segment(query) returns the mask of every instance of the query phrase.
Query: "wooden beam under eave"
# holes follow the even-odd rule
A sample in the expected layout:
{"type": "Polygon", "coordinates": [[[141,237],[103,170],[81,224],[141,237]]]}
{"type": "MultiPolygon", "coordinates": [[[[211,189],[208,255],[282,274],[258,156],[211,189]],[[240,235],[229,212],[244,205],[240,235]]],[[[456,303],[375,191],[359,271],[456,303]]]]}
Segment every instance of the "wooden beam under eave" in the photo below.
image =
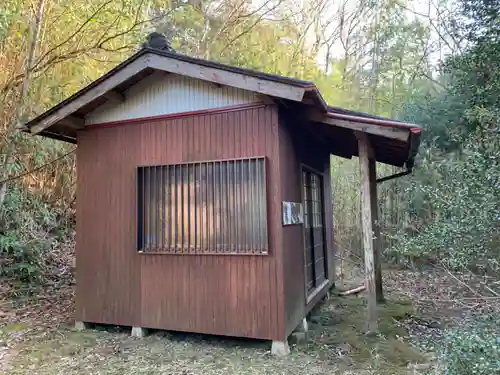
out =
{"type": "Polygon", "coordinates": [[[267,95],[260,94],[256,94],[260,101],[261,100],[264,104],[269,105],[275,105],[276,103],[273,98],[267,95]]]}
{"type": "Polygon", "coordinates": [[[355,134],[358,141],[360,174],[361,200],[362,233],[363,241],[365,269],[365,284],[368,292],[367,315],[367,332],[372,333],[378,331],[377,298],[376,292],[375,257],[373,235],[372,197],[370,179],[370,159],[374,159],[369,139],[367,134],[362,132],[356,132],[355,134]]]}
{"type": "Polygon", "coordinates": [[[84,119],[73,116],[68,116],[64,118],[58,123],[60,124],[76,130],[84,128],[85,123],[84,119]]]}
{"type": "Polygon", "coordinates": [[[344,120],[331,118],[323,114],[315,112],[308,115],[312,121],[324,123],[332,126],[336,126],[349,129],[355,131],[371,134],[406,142],[409,140],[409,130],[389,127],[373,124],[369,124],[358,122],[344,120]]]}
{"type": "Polygon", "coordinates": [[[104,97],[110,101],[114,102],[115,103],[121,103],[125,101],[125,95],[115,90],[112,90],[104,94],[104,97]]]}
{"type": "Polygon", "coordinates": [[[80,108],[89,103],[96,98],[101,96],[113,89],[118,85],[146,68],[146,63],[145,58],[141,56],[98,84],[85,91],[75,99],[64,105],[58,108],[29,128],[32,134],[37,134],[75,112],[80,108]]]}

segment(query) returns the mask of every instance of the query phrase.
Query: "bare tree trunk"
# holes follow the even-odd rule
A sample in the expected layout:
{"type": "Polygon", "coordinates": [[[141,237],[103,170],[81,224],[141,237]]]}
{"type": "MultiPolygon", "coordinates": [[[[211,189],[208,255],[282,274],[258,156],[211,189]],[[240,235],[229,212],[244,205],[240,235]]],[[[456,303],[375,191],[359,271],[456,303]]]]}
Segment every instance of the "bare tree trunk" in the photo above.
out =
{"type": "Polygon", "coordinates": [[[375,110],[375,99],[378,81],[378,70],[377,70],[379,46],[378,37],[378,21],[379,13],[378,15],[379,10],[376,9],[374,24],[373,31],[374,29],[374,45],[372,54],[371,79],[372,80],[370,97],[369,106],[369,112],[373,114],[375,110]]]}
{"type": "Polygon", "coordinates": [[[345,84],[349,52],[349,36],[350,38],[348,31],[345,37],[345,43],[343,40],[344,33],[345,29],[345,25],[346,11],[345,9],[346,3],[344,2],[341,8],[340,13],[340,39],[342,46],[343,44],[344,52],[344,60],[343,64],[341,80],[343,89],[345,84]]]}
{"type": "Polygon", "coordinates": [[[41,27],[45,4],[45,0],[39,0],[38,9],[32,30],[32,38],[25,65],[25,74],[23,79],[19,101],[13,121],[14,125],[7,129],[8,133],[6,139],[7,144],[5,148],[5,154],[2,166],[0,180],[0,209],[2,213],[0,220],[3,226],[4,214],[3,216],[4,203],[7,190],[7,180],[9,176],[9,165],[12,161],[15,148],[15,135],[21,125],[22,118],[24,110],[26,98],[28,93],[30,81],[30,76],[36,49],[38,36],[41,27]]]}
{"type": "Polygon", "coordinates": [[[330,60],[331,48],[330,44],[327,44],[325,58],[325,72],[327,76],[330,72],[330,60]]]}

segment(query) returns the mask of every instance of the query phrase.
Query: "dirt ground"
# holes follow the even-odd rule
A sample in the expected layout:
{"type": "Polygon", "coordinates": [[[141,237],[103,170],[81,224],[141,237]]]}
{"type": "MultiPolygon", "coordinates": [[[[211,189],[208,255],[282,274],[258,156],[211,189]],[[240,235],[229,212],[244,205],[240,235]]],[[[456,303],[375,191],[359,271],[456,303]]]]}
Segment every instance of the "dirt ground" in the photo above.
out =
{"type": "Polygon", "coordinates": [[[37,297],[0,300],[0,374],[175,374],[192,375],[233,374],[237,375],[256,374],[396,374],[439,374],[439,366],[432,345],[419,346],[418,342],[426,338],[439,337],[440,325],[429,324],[429,314],[415,296],[431,287],[422,283],[422,275],[410,275],[402,271],[385,271],[387,303],[379,307],[379,334],[373,337],[364,335],[365,308],[363,296],[332,297],[321,304],[309,317],[310,329],[308,342],[292,346],[291,354],[283,358],[270,356],[270,343],[251,340],[237,340],[212,336],[156,331],[142,339],[130,338],[128,328],[97,326],[80,333],[72,328],[72,292],[70,288],[64,291],[54,287],[40,292],[37,297]]]}

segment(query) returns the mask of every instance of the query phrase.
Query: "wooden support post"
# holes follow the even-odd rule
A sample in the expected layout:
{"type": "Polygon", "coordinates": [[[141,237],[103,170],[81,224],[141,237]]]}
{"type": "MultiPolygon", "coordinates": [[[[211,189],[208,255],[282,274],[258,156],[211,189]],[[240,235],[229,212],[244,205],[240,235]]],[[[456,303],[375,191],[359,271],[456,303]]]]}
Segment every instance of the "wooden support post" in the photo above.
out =
{"type": "Polygon", "coordinates": [[[366,133],[356,132],[356,136],[358,140],[360,171],[362,232],[364,252],[365,270],[365,282],[368,293],[367,318],[367,330],[369,334],[378,331],[378,326],[376,290],[375,263],[373,233],[372,210],[370,182],[370,160],[372,153],[369,139],[366,133]]]}
{"type": "Polygon", "coordinates": [[[379,304],[385,302],[383,294],[381,260],[380,261],[381,246],[380,227],[378,211],[377,189],[376,176],[376,161],[374,157],[369,157],[369,173],[370,191],[371,213],[372,220],[373,240],[374,262],[375,276],[376,299],[379,304]]]}

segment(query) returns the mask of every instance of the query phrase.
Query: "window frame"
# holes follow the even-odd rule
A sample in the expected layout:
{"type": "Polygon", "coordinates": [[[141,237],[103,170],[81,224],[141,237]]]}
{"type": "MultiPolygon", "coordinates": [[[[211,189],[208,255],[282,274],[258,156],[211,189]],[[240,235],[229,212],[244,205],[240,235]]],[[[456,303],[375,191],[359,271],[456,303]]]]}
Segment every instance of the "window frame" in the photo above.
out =
{"type": "MultiPolygon", "coordinates": [[[[251,157],[242,157],[172,163],[140,165],[136,167],[136,219],[136,238],[137,236],[136,251],[141,254],[195,255],[268,255],[270,251],[269,210],[268,195],[268,175],[267,170],[268,158],[264,156],[253,156],[251,157]],[[262,161],[262,170],[258,174],[263,176],[263,181],[257,181],[257,188],[263,190],[263,196],[259,201],[261,205],[260,209],[264,210],[262,214],[263,232],[263,249],[241,250],[239,248],[240,243],[233,245],[232,251],[216,251],[219,249],[202,249],[199,251],[195,246],[194,250],[188,249],[185,251],[176,251],[162,247],[158,249],[144,249],[145,224],[145,212],[144,208],[145,192],[150,185],[146,185],[143,171],[147,168],[173,168],[182,167],[181,171],[186,171],[190,174],[190,170],[186,168],[195,165],[206,165],[206,172],[211,165],[211,168],[218,163],[228,165],[232,162],[239,162],[262,161]]],[[[162,231],[162,242],[168,234],[174,232],[175,225],[169,227],[168,232],[162,231]]],[[[208,221],[202,220],[199,224],[206,227],[208,221]]],[[[235,207],[238,213],[242,213],[241,206],[235,207]]],[[[226,168],[223,172],[227,179],[229,174],[226,168]]],[[[235,189],[233,192],[240,194],[241,189],[235,189]]],[[[238,220],[238,222],[245,221],[246,217],[238,220]]],[[[192,169],[196,174],[196,167],[192,169]]],[[[228,184],[221,182],[221,186],[228,184]]],[[[162,196],[162,203],[166,199],[162,196]]],[[[215,221],[210,221],[211,225],[215,221]]],[[[254,216],[258,219],[258,215],[254,216]]]]}
{"type": "MultiPolygon", "coordinates": [[[[326,225],[327,210],[326,206],[327,202],[326,195],[328,189],[325,189],[325,179],[327,178],[327,174],[315,168],[304,162],[303,161],[300,165],[301,197],[304,207],[303,242],[304,279],[304,287],[306,304],[310,303],[324,287],[330,283],[329,277],[330,269],[328,258],[328,247],[326,233],[327,228],[326,225]],[[308,279],[306,266],[307,264],[307,255],[304,248],[307,246],[306,220],[307,204],[306,200],[308,199],[304,193],[304,188],[305,182],[304,177],[304,173],[310,173],[318,175],[320,178],[321,183],[318,185],[319,189],[318,193],[320,201],[324,202],[320,206],[323,242],[323,252],[324,272],[325,280],[317,285],[316,286],[315,267],[314,250],[311,252],[313,268],[313,288],[308,291],[308,279]]],[[[309,223],[311,230],[314,230],[313,218],[308,216],[309,223]]]]}

